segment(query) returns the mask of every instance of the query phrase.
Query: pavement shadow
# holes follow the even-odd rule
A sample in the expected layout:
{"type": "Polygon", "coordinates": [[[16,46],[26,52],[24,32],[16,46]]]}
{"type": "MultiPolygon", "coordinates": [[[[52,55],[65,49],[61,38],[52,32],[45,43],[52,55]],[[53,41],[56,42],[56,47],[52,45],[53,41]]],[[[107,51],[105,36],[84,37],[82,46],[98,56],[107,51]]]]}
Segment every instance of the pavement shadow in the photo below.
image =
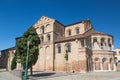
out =
{"type": "Polygon", "coordinates": [[[7,72],[7,70],[3,68],[0,68],[0,72],[7,72]]]}
{"type": "MultiPolygon", "coordinates": [[[[33,73],[40,72],[45,72],[43,71],[33,71],[33,73]]],[[[29,71],[28,71],[29,73],[31,72],[29,71]]]]}
{"type": "Polygon", "coordinates": [[[44,76],[48,77],[46,76],[51,76],[57,73],[40,73],[38,74],[29,75],[29,76],[36,77],[46,77],[44,76]]]}
{"type": "Polygon", "coordinates": [[[5,70],[6,71],[0,71],[1,72],[9,72],[5,70]]]}

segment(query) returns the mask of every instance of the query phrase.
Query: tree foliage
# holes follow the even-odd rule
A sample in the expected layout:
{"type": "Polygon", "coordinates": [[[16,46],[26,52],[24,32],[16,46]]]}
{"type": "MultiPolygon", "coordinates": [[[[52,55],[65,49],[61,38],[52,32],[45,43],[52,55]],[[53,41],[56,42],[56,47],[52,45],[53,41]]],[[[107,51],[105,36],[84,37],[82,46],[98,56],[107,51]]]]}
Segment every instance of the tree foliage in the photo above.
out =
{"type": "Polygon", "coordinates": [[[25,67],[25,65],[27,53],[27,48],[29,47],[28,63],[28,68],[32,67],[36,62],[38,58],[39,52],[39,48],[38,47],[40,43],[40,39],[37,34],[35,28],[31,26],[23,35],[18,41],[16,45],[16,54],[15,55],[19,61],[23,66],[24,69],[25,67]],[[27,46],[27,41],[31,41],[30,42],[29,46],[27,46]]]}
{"type": "Polygon", "coordinates": [[[68,52],[67,49],[64,57],[67,62],[68,60],[68,52]]]}
{"type": "Polygon", "coordinates": [[[11,64],[11,70],[15,69],[17,64],[16,60],[17,61],[16,55],[12,60],[12,64],[11,62],[12,66],[11,64]]]}

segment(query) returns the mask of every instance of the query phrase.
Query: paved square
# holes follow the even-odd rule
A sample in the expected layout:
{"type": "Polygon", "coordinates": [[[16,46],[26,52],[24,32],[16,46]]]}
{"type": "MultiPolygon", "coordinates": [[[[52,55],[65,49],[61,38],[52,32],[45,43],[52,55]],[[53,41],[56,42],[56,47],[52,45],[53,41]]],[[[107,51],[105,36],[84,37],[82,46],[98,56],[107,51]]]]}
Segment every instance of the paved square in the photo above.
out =
{"type": "Polygon", "coordinates": [[[83,73],[67,73],[53,72],[41,72],[39,73],[38,71],[36,74],[35,72],[33,76],[29,76],[31,77],[31,80],[120,80],[120,72],[97,72],[83,73]]]}
{"type": "Polygon", "coordinates": [[[120,80],[120,72],[100,72],[94,73],[96,72],[90,72],[92,73],[88,73],[80,74],[82,73],[68,74],[68,75],[64,73],[62,75],[61,73],[61,77],[59,73],[58,77],[56,73],[56,76],[43,77],[35,78],[37,79],[34,78],[30,80],[120,80]]]}
{"type": "MultiPolygon", "coordinates": [[[[30,79],[28,80],[120,80],[120,72],[96,72],[82,73],[73,73],[59,72],[33,72],[33,74],[31,77],[28,73],[30,79]]],[[[21,80],[20,73],[20,71],[9,71],[9,72],[4,69],[5,70],[1,69],[3,70],[0,70],[0,80],[21,80]]]]}

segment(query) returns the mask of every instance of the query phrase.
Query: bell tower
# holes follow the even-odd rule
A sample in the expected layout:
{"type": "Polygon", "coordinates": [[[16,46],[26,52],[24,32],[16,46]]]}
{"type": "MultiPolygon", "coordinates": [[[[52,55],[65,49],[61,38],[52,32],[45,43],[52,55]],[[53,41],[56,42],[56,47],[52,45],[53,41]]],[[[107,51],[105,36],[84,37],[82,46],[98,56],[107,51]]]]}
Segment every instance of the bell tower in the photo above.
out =
{"type": "Polygon", "coordinates": [[[54,28],[53,28],[55,20],[44,16],[42,16],[37,22],[34,26],[36,29],[36,31],[40,38],[41,42],[41,44],[39,46],[39,55],[38,60],[35,66],[34,67],[39,70],[44,71],[53,71],[53,57],[54,49],[53,51],[54,43],[53,37],[54,35],[54,28]]]}

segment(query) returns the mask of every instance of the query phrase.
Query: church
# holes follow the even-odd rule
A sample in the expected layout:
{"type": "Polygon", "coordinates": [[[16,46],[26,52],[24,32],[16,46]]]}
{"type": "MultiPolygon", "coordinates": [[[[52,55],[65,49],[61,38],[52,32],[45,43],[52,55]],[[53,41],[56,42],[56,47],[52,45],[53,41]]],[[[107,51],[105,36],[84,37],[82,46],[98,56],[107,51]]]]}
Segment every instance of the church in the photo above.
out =
{"type": "MultiPolygon", "coordinates": [[[[41,43],[39,46],[39,54],[38,59],[36,63],[33,67],[33,70],[40,71],[59,71],[66,72],[64,71],[71,72],[78,72],[82,73],[91,72],[112,71],[116,71],[116,67],[114,61],[114,53],[113,49],[114,45],[113,41],[113,37],[112,35],[101,32],[96,31],[93,26],[90,20],[82,20],[82,21],[67,25],[64,25],[58,21],[52,18],[46,17],[47,16],[43,16],[32,26],[35,28],[38,35],[40,37],[41,43]],[[68,60],[66,60],[65,55],[66,54],[68,54],[68,60]]],[[[4,50],[3,51],[4,53],[4,50]]]]}
{"type": "Polygon", "coordinates": [[[100,32],[95,31],[90,21],[91,20],[85,20],[71,24],[65,26],[56,20],[51,18],[45,17],[47,16],[42,16],[35,24],[34,26],[36,29],[38,35],[39,35],[41,42],[41,43],[39,46],[39,57],[37,62],[35,66],[32,67],[35,69],[41,71],[61,71],[76,72],[80,72],[99,71],[114,71],[115,69],[114,59],[113,42],[113,36],[111,35],[100,32]],[[66,61],[65,56],[67,50],[68,57],[68,61],[66,61]]]}

